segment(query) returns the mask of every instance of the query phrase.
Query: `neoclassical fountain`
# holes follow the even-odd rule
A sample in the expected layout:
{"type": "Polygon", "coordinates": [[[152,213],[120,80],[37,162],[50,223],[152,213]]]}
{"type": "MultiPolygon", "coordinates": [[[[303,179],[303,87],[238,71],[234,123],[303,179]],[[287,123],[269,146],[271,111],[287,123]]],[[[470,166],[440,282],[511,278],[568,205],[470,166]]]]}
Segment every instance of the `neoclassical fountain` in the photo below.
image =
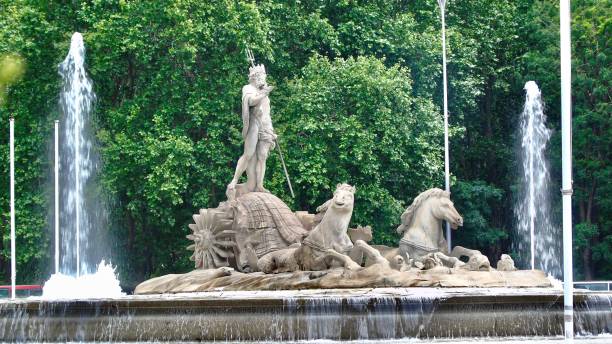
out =
{"type": "Polygon", "coordinates": [[[551,287],[551,283],[543,272],[535,270],[517,271],[510,256],[504,254],[494,269],[487,258],[478,251],[458,246],[449,252],[442,231],[443,220],[456,229],[463,224],[463,218],[454,207],[448,192],[435,188],[421,192],[402,215],[397,232],[403,236],[396,248],[367,244],[372,238],[372,227],[349,228],[357,189],[349,184],[338,184],[331,198],[317,208],[317,215],[301,211],[294,212],[278,198],[264,188],[266,159],[276,145],[276,137],[271,120],[269,96],[273,88],[267,85],[265,66],[256,64],[249,52],[251,65],[249,69],[249,83],[242,88],[242,110],[244,151],[237,164],[235,173],[226,190],[227,200],[215,208],[199,210],[193,217],[195,223],[190,225],[192,232],[188,237],[194,243],[188,247],[194,251],[192,257],[196,270],[188,274],[164,276],[143,282],[136,289],[135,294],[175,293],[213,290],[222,286],[225,290],[279,290],[317,288],[410,287],[414,286],[491,287],[551,287]],[[239,179],[246,171],[246,181],[240,185],[239,179]]]}
{"type": "MultiPolygon", "coordinates": [[[[270,95],[274,89],[267,84],[265,67],[250,57],[249,82],[242,89],[242,110],[244,150],[226,190],[227,199],[214,208],[199,209],[193,217],[189,239],[194,270],[184,274],[172,274],[145,281],[135,288],[135,295],[102,299],[46,300],[34,299],[0,303],[0,339],[11,341],[149,341],[255,340],[369,339],[531,336],[554,336],[563,333],[563,307],[560,288],[541,270],[517,270],[509,255],[501,255],[494,266],[479,251],[457,246],[449,252],[442,230],[444,220],[457,230],[463,223],[463,218],[455,208],[448,192],[434,188],[419,193],[397,221],[397,231],[402,237],[395,248],[370,244],[373,229],[369,226],[349,227],[358,187],[340,180],[329,200],[317,208],[316,214],[292,210],[280,199],[265,189],[266,159],[278,146],[270,112],[270,95]]],[[[611,296],[576,293],[575,298],[577,332],[595,334],[612,331],[611,296]]]]}

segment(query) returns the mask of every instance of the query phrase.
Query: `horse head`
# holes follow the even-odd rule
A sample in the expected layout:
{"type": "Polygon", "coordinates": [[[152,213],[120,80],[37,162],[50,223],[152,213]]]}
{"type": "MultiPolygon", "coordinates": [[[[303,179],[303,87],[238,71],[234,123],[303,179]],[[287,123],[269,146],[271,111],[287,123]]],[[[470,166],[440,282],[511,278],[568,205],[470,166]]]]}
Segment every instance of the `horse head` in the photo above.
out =
{"type": "Polygon", "coordinates": [[[437,188],[433,188],[423,192],[417,196],[401,216],[401,225],[396,229],[399,234],[407,232],[410,228],[415,226],[428,229],[428,231],[436,231],[437,229],[435,222],[442,220],[448,221],[454,229],[463,225],[463,219],[454,207],[453,203],[450,199],[450,193],[437,188]]]}
{"type": "Polygon", "coordinates": [[[463,225],[463,219],[462,217],[455,208],[453,203],[447,195],[435,198],[432,207],[432,212],[435,217],[440,220],[444,220],[448,222],[453,229],[457,229],[458,227],[463,225]]]}
{"type": "Polygon", "coordinates": [[[333,249],[340,253],[344,253],[351,249],[353,245],[347,233],[353,210],[355,188],[348,184],[338,184],[332,198],[317,208],[318,213],[315,217],[314,222],[314,228],[307,237],[303,241],[307,246],[316,247],[322,251],[328,249],[333,249]]]}
{"type": "Polygon", "coordinates": [[[352,212],[354,204],[354,199],[355,187],[348,184],[338,184],[335,191],[332,199],[328,207],[332,208],[336,211],[341,212],[352,212]]]}
{"type": "Polygon", "coordinates": [[[432,253],[445,251],[446,246],[442,230],[441,221],[446,220],[455,229],[463,224],[463,219],[454,207],[453,203],[450,199],[450,193],[438,188],[433,188],[423,192],[416,197],[411,204],[404,212],[401,217],[401,223],[397,230],[398,233],[404,235],[400,241],[400,252],[409,254],[410,257],[419,260],[432,253]]]}

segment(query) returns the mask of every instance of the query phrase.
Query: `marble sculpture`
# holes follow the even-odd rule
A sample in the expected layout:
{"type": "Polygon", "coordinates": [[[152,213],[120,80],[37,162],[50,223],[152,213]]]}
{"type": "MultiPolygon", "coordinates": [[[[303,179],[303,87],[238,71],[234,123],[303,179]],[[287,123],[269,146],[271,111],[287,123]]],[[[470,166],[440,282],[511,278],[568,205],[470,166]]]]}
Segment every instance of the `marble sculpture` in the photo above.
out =
{"type": "Polygon", "coordinates": [[[455,208],[448,192],[433,187],[419,194],[401,216],[397,232],[402,236],[397,247],[367,244],[372,238],[372,227],[349,228],[355,200],[356,187],[346,184],[338,184],[332,198],[317,208],[317,214],[300,211],[294,212],[282,201],[264,188],[267,155],[274,148],[277,137],[272,126],[269,95],[273,88],[267,85],[264,64],[256,65],[252,58],[248,84],[242,88],[242,112],[244,151],[238,161],[234,175],[226,190],[227,201],[221,202],[217,208],[203,209],[193,216],[192,233],[186,237],[194,242],[189,247],[196,270],[187,274],[162,276],[142,283],[136,288],[136,293],[203,291],[221,287],[228,290],[371,287],[396,286],[484,286],[549,287],[550,283],[542,271],[517,271],[510,256],[502,255],[496,270],[491,265],[487,257],[478,251],[457,246],[449,253],[443,233],[443,221],[447,221],[455,230],[463,225],[463,218],[455,208]],[[239,179],[246,171],[246,183],[239,184],[239,179]]]}

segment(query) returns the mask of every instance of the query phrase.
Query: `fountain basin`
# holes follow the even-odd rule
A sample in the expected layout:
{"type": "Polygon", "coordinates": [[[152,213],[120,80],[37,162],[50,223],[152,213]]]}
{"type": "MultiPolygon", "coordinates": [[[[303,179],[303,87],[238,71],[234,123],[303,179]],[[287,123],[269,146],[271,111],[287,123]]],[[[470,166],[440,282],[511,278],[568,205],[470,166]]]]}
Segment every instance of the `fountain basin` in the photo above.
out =
{"type": "MultiPolygon", "coordinates": [[[[186,294],[131,296],[110,299],[58,300],[31,299],[0,302],[0,340],[5,341],[197,341],[228,340],[232,341],[333,339],[337,340],[360,339],[500,337],[521,336],[557,336],[563,334],[563,299],[561,290],[544,288],[511,289],[505,288],[381,288],[377,289],[311,290],[293,291],[225,291],[186,294]]],[[[577,334],[592,335],[612,332],[612,293],[576,292],[575,326],[577,334]]]]}

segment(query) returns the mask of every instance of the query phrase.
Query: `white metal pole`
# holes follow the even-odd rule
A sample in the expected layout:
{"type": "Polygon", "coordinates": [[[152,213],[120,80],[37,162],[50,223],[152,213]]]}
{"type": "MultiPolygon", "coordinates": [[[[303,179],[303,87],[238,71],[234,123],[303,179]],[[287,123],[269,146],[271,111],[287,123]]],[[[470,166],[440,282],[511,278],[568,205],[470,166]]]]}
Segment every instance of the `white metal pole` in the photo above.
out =
{"type": "Polygon", "coordinates": [[[15,184],[15,173],[14,175],[15,167],[14,162],[15,158],[14,147],[14,118],[9,118],[10,130],[10,136],[9,140],[10,150],[10,218],[11,253],[11,298],[15,300],[16,276],[16,259],[15,236],[15,192],[14,188],[15,184]]]}
{"type": "MultiPolygon", "coordinates": [[[[450,193],[449,156],[448,120],[448,107],[447,84],[446,54],[445,24],[445,0],[437,0],[440,7],[442,27],[442,47],[443,69],[443,90],[444,124],[444,147],[445,169],[445,190],[450,193]]],[[[452,249],[451,236],[451,231],[450,224],[446,221],[446,237],[448,246],[448,250],[450,253],[452,249]]]]}
{"type": "Polygon", "coordinates": [[[573,277],[572,212],[572,148],[571,133],[572,129],[571,124],[572,119],[571,106],[571,31],[570,0],[560,0],[560,54],[561,76],[562,140],[562,194],[563,216],[563,255],[564,277],[564,320],[565,338],[570,339],[574,337],[573,320],[573,277]]]}
{"type": "Polygon", "coordinates": [[[75,125],[74,135],[75,143],[75,187],[76,191],[75,204],[75,211],[76,217],[75,221],[76,233],[76,276],[79,277],[80,275],[80,194],[81,190],[80,179],[80,136],[79,138],[80,131],[80,127],[79,116],[75,116],[77,117],[75,125]]]}
{"type": "Polygon", "coordinates": [[[55,274],[59,273],[59,121],[55,119],[54,127],[54,131],[55,135],[54,138],[54,196],[55,214],[54,218],[55,238],[55,274]]]}

